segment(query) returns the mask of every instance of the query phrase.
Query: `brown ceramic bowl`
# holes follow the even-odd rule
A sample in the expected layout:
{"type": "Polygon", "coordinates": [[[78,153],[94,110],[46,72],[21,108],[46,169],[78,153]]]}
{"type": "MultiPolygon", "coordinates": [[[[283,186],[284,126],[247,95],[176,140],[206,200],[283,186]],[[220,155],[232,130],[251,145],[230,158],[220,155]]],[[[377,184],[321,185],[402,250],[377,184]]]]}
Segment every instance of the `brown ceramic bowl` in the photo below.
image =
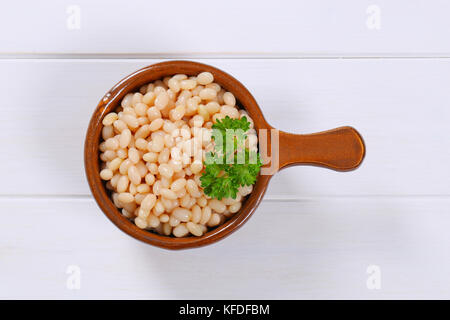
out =
{"type": "MultiPolygon", "coordinates": [[[[124,217],[114,205],[104,183],[100,178],[99,145],[101,137],[102,120],[105,115],[113,110],[119,105],[122,98],[129,92],[138,91],[142,85],[170,75],[179,74],[196,75],[204,71],[211,72],[214,76],[214,81],[235,95],[238,105],[246,110],[254,121],[254,126],[258,133],[260,129],[275,129],[266,122],[257,103],[252,95],[240,82],[230,75],[214,67],[199,63],[187,61],[169,61],[152,65],[139,70],[128,76],[115,85],[102,99],[98,105],[90,121],[85,140],[84,160],[86,173],[90,188],[95,199],[106,216],[120,229],[134,238],[155,246],[168,249],[183,249],[203,246],[219,241],[238,229],[250,218],[262,199],[272,175],[259,175],[252,192],[244,202],[240,211],[222,225],[210,230],[201,237],[189,237],[179,238],[164,236],[148,231],[140,229],[131,221],[124,217]]],[[[279,153],[277,170],[292,165],[300,164],[321,166],[340,171],[346,171],[354,169],[359,166],[365,156],[365,148],[363,140],[356,130],[350,127],[341,127],[328,131],[305,135],[291,134],[276,130],[279,138],[279,153]]],[[[273,143],[270,131],[267,135],[267,149],[270,150],[273,143]]]]}

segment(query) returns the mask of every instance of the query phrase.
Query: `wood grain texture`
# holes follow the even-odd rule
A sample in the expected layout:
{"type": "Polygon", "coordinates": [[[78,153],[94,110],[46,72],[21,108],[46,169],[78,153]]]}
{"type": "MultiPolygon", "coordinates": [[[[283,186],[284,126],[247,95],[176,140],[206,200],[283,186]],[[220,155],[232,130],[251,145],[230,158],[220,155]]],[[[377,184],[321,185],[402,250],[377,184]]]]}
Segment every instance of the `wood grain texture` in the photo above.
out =
{"type": "MultiPolygon", "coordinates": [[[[269,124],[282,130],[295,133],[315,132],[344,125],[355,126],[364,137],[368,152],[363,165],[356,171],[344,174],[318,168],[298,167],[283,170],[273,178],[267,192],[267,198],[290,198],[322,196],[419,195],[450,195],[450,186],[444,177],[449,176],[450,142],[447,136],[450,109],[447,105],[450,100],[450,65],[446,59],[412,59],[404,60],[378,59],[337,60],[309,59],[285,59],[281,60],[263,59],[246,60],[209,59],[204,61],[230,73],[242,82],[255,97],[269,124]],[[431,154],[438,154],[439,158],[430,163],[431,154]]],[[[4,150],[1,163],[9,169],[2,173],[4,183],[0,185],[0,195],[90,195],[85,178],[83,164],[83,142],[89,119],[99,100],[120,78],[157,60],[1,60],[0,65],[0,92],[2,96],[3,123],[0,129],[4,150]]]]}
{"type": "Polygon", "coordinates": [[[413,0],[380,1],[358,0],[294,1],[290,0],[270,1],[248,1],[230,0],[225,3],[205,0],[181,1],[155,1],[135,0],[124,2],[115,0],[87,1],[52,0],[36,1],[17,0],[9,3],[7,8],[0,13],[0,54],[111,54],[193,56],[280,56],[284,57],[307,56],[411,56],[441,56],[450,54],[450,45],[448,41],[448,15],[450,4],[447,0],[413,0]],[[377,11],[380,15],[380,29],[368,29],[367,22],[377,11]],[[71,8],[75,4],[80,12],[80,29],[66,27],[73,24],[75,11],[71,8]],[[375,4],[378,11],[370,9],[375,4]]]}
{"type": "Polygon", "coordinates": [[[309,165],[322,167],[339,171],[346,171],[353,170],[360,166],[364,158],[365,152],[365,147],[363,139],[357,131],[357,130],[351,127],[341,127],[321,132],[301,135],[283,132],[280,132],[279,143],[280,168],[284,168],[299,165],[309,165]]]}
{"type": "Polygon", "coordinates": [[[368,199],[347,199],[309,200],[290,202],[263,202],[251,220],[241,229],[223,241],[208,247],[185,251],[166,251],[138,242],[121,232],[105,218],[92,200],[69,200],[65,199],[49,201],[45,199],[0,200],[0,209],[3,213],[0,228],[0,298],[82,298],[222,299],[369,298],[450,298],[450,259],[448,253],[450,249],[450,199],[389,198],[366,200],[368,199]],[[68,290],[66,269],[70,264],[81,268],[81,290],[68,290]],[[381,290],[369,290],[365,284],[369,276],[366,271],[371,264],[381,268],[381,290]]]}
{"type": "Polygon", "coordinates": [[[0,298],[173,298],[177,299],[342,298],[450,298],[449,255],[450,202],[448,121],[450,117],[450,44],[448,40],[450,2],[443,0],[424,0],[258,1],[256,10],[254,1],[229,0],[226,4],[204,0],[166,2],[129,0],[125,6],[118,1],[56,0],[30,1],[18,0],[7,3],[0,14],[0,83],[2,122],[0,126],[2,177],[0,188],[0,298]],[[368,152],[363,165],[356,171],[344,174],[319,168],[297,167],[282,170],[272,179],[265,198],[255,214],[243,228],[222,242],[192,251],[170,252],[148,246],[125,235],[105,218],[90,195],[83,169],[83,140],[90,116],[101,97],[122,77],[142,67],[171,57],[197,59],[231,73],[251,91],[271,125],[287,132],[310,133],[346,125],[354,126],[364,136],[368,152]],[[80,266],[82,274],[81,290],[67,290],[68,265],[80,266]],[[367,270],[371,264],[381,267],[381,290],[367,290],[367,270]],[[81,11],[80,29],[67,29],[68,7],[76,4],[81,11]],[[370,30],[366,24],[370,4],[380,8],[380,30],[370,30]]]}

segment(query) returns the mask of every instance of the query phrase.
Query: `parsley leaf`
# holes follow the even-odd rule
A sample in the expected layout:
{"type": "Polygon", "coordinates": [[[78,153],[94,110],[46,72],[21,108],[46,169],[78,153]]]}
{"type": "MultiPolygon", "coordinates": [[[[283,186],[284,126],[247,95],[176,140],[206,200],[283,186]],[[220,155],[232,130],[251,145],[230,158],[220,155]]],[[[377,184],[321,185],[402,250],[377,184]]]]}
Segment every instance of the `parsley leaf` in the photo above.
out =
{"type": "Polygon", "coordinates": [[[227,116],[223,120],[218,120],[211,128],[215,129],[222,141],[217,141],[218,137],[213,135],[216,144],[214,152],[208,152],[205,163],[205,169],[200,179],[203,190],[207,195],[220,200],[223,198],[236,198],[239,187],[253,185],[256,181],[258,175],[262,164],[259,153],[247,149],[244,144],[246,136],[244,133],[248,131],[250,127],[250,123],[245,116],[240,119],[233,119],[227,116]]]}

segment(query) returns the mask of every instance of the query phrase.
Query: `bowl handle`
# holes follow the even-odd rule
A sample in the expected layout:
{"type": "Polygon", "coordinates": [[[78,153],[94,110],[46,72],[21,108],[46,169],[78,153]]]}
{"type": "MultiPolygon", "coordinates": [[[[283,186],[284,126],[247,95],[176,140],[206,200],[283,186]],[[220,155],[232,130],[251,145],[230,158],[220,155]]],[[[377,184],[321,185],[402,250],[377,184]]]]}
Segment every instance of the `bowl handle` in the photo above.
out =
{"type": "Polygon", "coordinates": [[[361,136],[354,128],[346,126],[326,131],[310,134],[293,134],[279,131],[279,168],[295,165],[314,165],[340,171],[347,171],[355,169],[360,165],[364,158],[365,154],[365,147],[364,142],[361,136]]]}

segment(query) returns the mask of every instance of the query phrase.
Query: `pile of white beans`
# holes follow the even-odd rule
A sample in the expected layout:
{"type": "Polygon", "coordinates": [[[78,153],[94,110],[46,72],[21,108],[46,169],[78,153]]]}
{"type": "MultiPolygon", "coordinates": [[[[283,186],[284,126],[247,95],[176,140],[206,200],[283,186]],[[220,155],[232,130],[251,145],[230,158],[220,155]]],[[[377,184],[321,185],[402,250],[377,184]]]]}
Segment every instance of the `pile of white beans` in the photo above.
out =
{"type": "Polygon", "coordinates": [[[123,215],[132,220],[140,228],[154,231],[167,236],[183,237],[188,235],[201,236],[210,228],[221,224],[240,210],[244,197],[252,192],[252,186],[240,188],[236,199],[228,198],[220,200],[210,198],[202,191],[200,179],[206,152],[214,150],[214,140],[210,138],[214,121],[225,117],[238,118],[245,116],[252,125],[247,134],[246,146],[251,149],[257,149],[257,137],[252,120],[245,111],[237,109],[235,96],[214,82],[213,74],[207,72],[203,72],[194,77],[179,74],[142,86],[138,92],[127,94],[121,102],[121,106],[103,118],[102,141],[99,146],[101,163],[100,178],[106,181],[106,186],[111,192],[114,205],[120,209],[123,215]]]}

